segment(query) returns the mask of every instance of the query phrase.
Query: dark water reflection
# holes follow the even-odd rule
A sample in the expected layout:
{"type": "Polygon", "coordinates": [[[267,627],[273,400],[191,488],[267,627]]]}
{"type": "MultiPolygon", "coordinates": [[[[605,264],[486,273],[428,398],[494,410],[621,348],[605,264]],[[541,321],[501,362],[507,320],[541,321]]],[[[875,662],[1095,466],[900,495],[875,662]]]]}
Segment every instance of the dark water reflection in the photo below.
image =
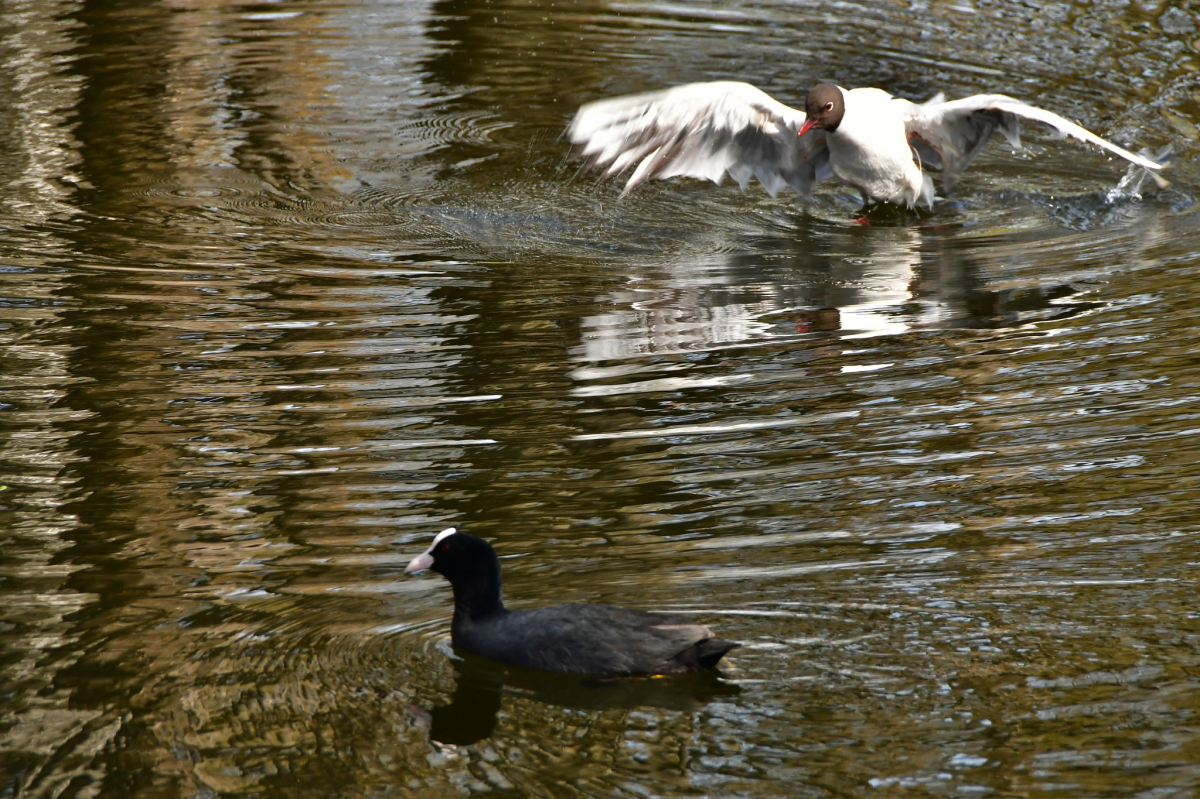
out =
{"type": "Polygon", "coordinates": [[[1196,263],[1197,16],[1172,4],[782,3],[283,2],[154,4],[15,0],[0,10],[0,232],[0,796],[427,795],[492,791],[508,795],[1188,795],[1200,780],[1196,591],[1196,263]],[[997,89],[1034,100],[1136,148],[1175,144],[1171,187],[1150,197],[1114,191],[1123,169],[1103,156],[1026,130],[1029,150],[1013,156],[998,143],[932,215],[851,226],[858,200],[833,187],[802,209],[790,197],[682,182],[646,186],[624,199],[568,164],[560,131],[581,101],[715,77],[753,80],[788,102],[818,79],[880,86],[913,98],[997,89]],[[537,680],[454,658],[448,644],[449,592],[438,579],[404,579],[403,564],[450,524],[493,539],[502,553],[510,605],[592,600],[687,611],[744,644],[718,676],[610,685],[537,680]]]}
{"type": "Polygon", "coordinates": [[[464,653],[457,653],[455,661],[455,689],[449,701],[426,710],[418,706],[409,708],[415,717],[428,724],[430,739],[438,744],[459,746],[477,743],[494,735],[505,695],[531,700],[540,705],[556,706],[567,711],[594,711],[656,709],[693,713],[715,700],[737,696],[741,691],[739,686],[724,679],[721,671],[715,670],[669,678],[604,680],[549,674],[504,666],[464,653]]]}

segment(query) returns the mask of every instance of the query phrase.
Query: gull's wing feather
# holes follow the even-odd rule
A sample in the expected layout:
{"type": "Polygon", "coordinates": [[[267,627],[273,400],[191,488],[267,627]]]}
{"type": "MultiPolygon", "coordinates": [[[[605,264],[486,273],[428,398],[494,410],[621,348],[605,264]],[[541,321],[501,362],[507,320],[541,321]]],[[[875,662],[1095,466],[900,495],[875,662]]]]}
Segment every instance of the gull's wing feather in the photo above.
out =
{"type": "Polygon", "coordinates": [[[1019,119],[1025,119],[1040,122],[1053,128],[1062,134],[1099,147],[1153,172],[1160,170],[1163,165],[1127,150],[1092,133],[1081,126],[1057,114],[1000,94],[972,96],[952,101],[942,101],[940,97],[920,105],[905,102],[905,122],[910,142],[924,165],[943,170],[943,183],[951,189],[966,168],[996,131],[1001,132],[1013,147],[1020,148],[1019,119]]]}
{"type": "Polygon", "coordinates": [[[684,176],[703,178],[720,184],[726,172],[743,187],[755,176],[773,197],[787,184],[808,197],[815,183],[832,177],[823,131],[813,131],[800,140],[796,136],[806,114],[777,101],[755,87],[742,82],[711,82],[682,85],[666,90],[599,101],[582,106],[567,129],[567,136],[586,160],[586,167],[604,167],[604,177],[610,177],[638,164],[625,186],[624,194],[647,180],[684,176]]]}

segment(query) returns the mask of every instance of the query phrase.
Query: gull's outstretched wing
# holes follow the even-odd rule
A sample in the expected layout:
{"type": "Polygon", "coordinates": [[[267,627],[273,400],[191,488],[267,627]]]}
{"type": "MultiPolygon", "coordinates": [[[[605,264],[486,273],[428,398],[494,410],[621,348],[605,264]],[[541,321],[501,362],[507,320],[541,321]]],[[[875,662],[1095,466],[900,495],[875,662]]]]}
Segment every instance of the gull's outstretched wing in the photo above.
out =
{"type": "Polygon", "coordinates": [[[1020,147],[1019,119],[1041,122],[1062,134],[1099,147],[1151,172],[1161,186],[1166,183],[1155,174],[1163,165],[1127,150],[1092,133],[1081,126],[1059,115],[1004,95],[990,94],[972,96],[952,101],[943,101],[940,96],[924,104],[906,103],[905,123],[910,142],[923,165],[943,170],[942,182],[947,189],[952,188],[966,168],[996,131],[1000,131],[1013,147],[1020,147]]]}
{"type": "Polygon", "coordinates": [[[624,194],[647,180],[684,176],[708,179],[720,184],[726,172],[743,187],[755,176],[773,197],[787,184],[807,198],[817,182],[832,177],[824,133],[816,130],[800,139],[796,136],[806,114],[779,102],[755,87],[742,82],[711,82],[688,84],[661,91],[597,101],[581,107],[567,130],[568,137],[586,161],[586,166],[604,168],[604,177],[614,176],[637,164],[625,187],[624,194]]]}

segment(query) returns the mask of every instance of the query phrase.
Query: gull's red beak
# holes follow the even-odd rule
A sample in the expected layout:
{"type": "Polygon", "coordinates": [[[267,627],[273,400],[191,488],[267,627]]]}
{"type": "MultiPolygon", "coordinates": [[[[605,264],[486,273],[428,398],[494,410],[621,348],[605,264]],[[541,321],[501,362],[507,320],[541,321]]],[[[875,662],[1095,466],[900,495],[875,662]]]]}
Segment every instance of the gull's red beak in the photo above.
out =
{"type": "Polygon", "coordinates": [[[809,131],[815,127],[818,121],[810,117],[805,120],[798,132],[797,138],[802,137],[809,131]]]}

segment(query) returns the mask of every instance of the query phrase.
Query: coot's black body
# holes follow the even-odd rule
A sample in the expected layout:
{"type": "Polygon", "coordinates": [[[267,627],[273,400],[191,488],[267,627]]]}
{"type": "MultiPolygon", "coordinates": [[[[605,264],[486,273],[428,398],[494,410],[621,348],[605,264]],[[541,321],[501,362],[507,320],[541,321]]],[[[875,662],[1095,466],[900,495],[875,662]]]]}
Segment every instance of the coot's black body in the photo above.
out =
{"type": "Polygon", "coordinates": [[[526,611],[507,611],[502,604],[499,560],[487,541],[449,529],[436,537],[431,548],[408,564],[407,573],[430,569],[444,575],[454,588],[455,608],[451,630],[454,646],[507,664],[555,672],[612,677],[668,674],[712,668],[737,644],[715,637],[710,629],[685,616],[625,609],[606,605],[571,604],[526,611]]]}

